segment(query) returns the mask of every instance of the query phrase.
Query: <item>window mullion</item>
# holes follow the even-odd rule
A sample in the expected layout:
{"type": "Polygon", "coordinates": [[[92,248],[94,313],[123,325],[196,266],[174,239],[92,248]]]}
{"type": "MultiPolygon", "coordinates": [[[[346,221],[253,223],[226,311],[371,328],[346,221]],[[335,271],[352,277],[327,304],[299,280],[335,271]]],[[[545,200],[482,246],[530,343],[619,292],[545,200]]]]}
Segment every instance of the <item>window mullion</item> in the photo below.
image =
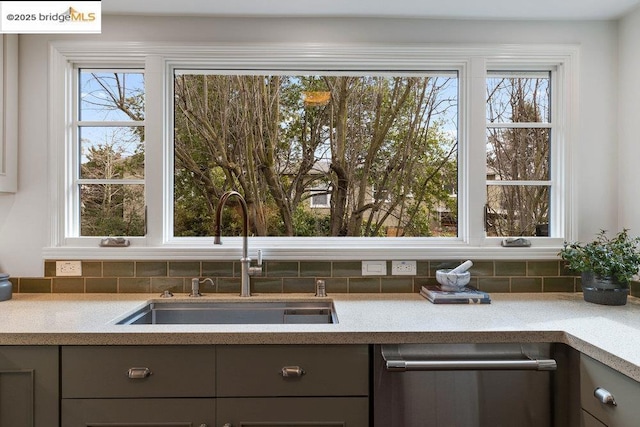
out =
{"type": "Polygon", "coordinates": [[[484,222],[484,207],[486,203],[486,189],[485,185],[486,169],[486,121],[485,117],[486,101],[486,91],[485,87],[486,75],[486,59],[479,57],[471,59],[470,63],[469,78],[465,80],[469,85],[467,92],[468,97],[465,110],[468,116],[467,134],[468,144],[462,146],[467,150],[461,170],[466,170],[467,175],[460,192],[467,195],[462,198],[467,200],[467,206],[462,205],[459,208],[466,217],[460,224],[466,224],[467,229],[468,243],[473,246],[483,246],[485,237],[484,222]],[[464,163],[468,165],[465,169],[464,163]]]}

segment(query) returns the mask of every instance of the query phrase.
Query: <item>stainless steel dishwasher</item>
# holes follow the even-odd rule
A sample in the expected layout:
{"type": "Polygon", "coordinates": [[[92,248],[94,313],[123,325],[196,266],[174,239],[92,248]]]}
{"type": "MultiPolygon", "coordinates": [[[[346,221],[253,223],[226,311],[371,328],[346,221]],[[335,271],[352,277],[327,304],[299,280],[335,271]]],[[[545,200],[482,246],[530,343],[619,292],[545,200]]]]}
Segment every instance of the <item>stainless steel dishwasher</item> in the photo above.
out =
{"type": "Polygon", "coordinates": [[[375,427],[548,427],[553,426],[554,388],[552,376],[557,367],[556,361],[551,357],[551,344],[501,344],[406,344],[374,346],[374,381],[373,390],[375,427]]]}

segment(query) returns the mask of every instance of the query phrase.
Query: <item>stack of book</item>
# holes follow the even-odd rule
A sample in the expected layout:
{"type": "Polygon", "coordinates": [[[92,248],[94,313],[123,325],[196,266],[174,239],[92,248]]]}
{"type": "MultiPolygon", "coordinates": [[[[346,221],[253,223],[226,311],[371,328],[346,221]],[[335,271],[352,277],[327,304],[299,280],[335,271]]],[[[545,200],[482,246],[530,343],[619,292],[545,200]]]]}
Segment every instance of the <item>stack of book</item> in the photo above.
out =
{"type": "Polygon", "coordinates": [[[439,285],[435,285],[431,286],[422,286],[420,294],[434,304],[466,304],[473,303],[488,304],[492,301],[488,293],[480,291],[470,286],[467,286],[457,291],[443,291],[439,285]]]}

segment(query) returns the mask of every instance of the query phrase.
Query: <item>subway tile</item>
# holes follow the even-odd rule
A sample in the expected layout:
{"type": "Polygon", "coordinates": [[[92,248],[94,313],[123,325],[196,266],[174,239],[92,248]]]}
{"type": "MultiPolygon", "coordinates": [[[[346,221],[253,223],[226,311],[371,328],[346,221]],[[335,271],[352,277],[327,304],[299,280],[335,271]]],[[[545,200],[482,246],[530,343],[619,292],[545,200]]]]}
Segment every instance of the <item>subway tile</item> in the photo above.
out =
{"type": "Polygon", "coordinates": [[[130,261],[104,261],[103,264],[103,277],[134,277],[135,267],[134,262],[130,261]]]}
{"type": "Polygon", "coordinates": [[[496,275],[494,268],[494,261],[474,261],[472,267],[468,270],[472,276],[492,276],[496,275]]]}
{"type": "Polygon", "coordinates": [[[538,277],[512,277],[511,280],[511,292],[516,293],[521,292],[519,293],[535,292],[539,293],[542,292],[542,278],[538,277]]]}
{"type": "Polygon", "coordinates": [[[380,278],[376,277],[357,277],[353,278],[349,278],[348,283],[348,293],[380,293],[380,278]]]}
{"type": "Polygon", "coordinates": [[[528,266],[527,275],[530,276],[559,276],[559,261],[527,261],[528,266]]]}
{"type": "Polygon", "coordinates": [[[332,277],[357,277],[362,275],[362,261],[333,261],[332,264],[332,277]]]}
{"type": "Polygon", "coordinates": [[[636,281],[631,281],[630,284],[630,295],[636,297],[640,297],[640,282],[636,281]]]}
{"type": "Polygon", "coordinates": [[[292,278],[286,277],[282,279],[283,283],[283,293],[315,293],[316,281],[314,278],[292,278]]]}
{"type": "Polygon", "coordinates": [[[525,276],[527,271],[527,265],[526,261],[495,261],[495,276],[525,276]]]}
{"type": "Polygon", "coordinates": [[[300,277],[331,277],[331,262],[327,261],[300,261],[300,277]]]}
{"type": "Polygon", "coordinates": [[[477,288],[482,291],[490,293],[506,293],[510,292],[510,278],[494,278],[484,277],[482,278],[478,278],[478,283],[477,288]]]}
{"type": "Polygon", "coordinates": [[[336,293],[348,293],[348,278],[334,278],[328,277],[326,278],[320,278],[325,280],[325,285],[327,294],[336,293]]]}
{"type": "Polygon", "coordinates": [[[174,261],[169,263],[169,277],[201,277],[201,267],[200,262],[194,261],[174,261]]]}
{"type": "MultiPolygon", "coordinates": [[[[52,279],[48,278],[20,278],[18,282],[19,286],[18,288],[20,293],[52,293],[52,279]]],[[[15,292],[16,286],[14,280],[10,279],[12,283],[15,292]]]]}
{"type": "Polygon", "coordinates": [[[572,277],[543,277],[543,292],[575,292],[575,279],[572,277]]]}
{"type": "Polygon", "coordinates": [[[251,289],[252,293],[283,293],[283,282],[282,278],[256,277],[258,278],[252,278],[251,289]]]}
{"type": "Polygon", "coordinates": [[[299,266],[298,262],[292,261],[267,261],[265,268],[266,272],[266,276],[271,277],[298,277],[299,273],[299,266]]]}
{"type": "Polygon", "coordinates": [[[416,264],[416,276],[427,276],[431,275],[430,272],[430,265],[429,261],[417,261],[416,264]]]}
{"type": "Polygon", "coordinates": [[[217,279],[217,286],[216,291],[219,293],[227,293],[240,294],[241,286],[241,278],[225,278],[221,277],[217,279]]]}
{"type": "Polygon", "coordinates": [[[429,276],[435,277],[437,270],[442,269],[452,269],[461,264],[461,261],[449,260],[443,260],[441,261],[437,260],[429,261],[429,276]]]}
{"type": "Polygon", "coordinates": [[[118,278],[118,289],[119,293],[149,293],[151,280],[150,278],[118,278]]]}
{"type": "Polygon", "coordinates": [[[80,277],[57,277],[53,279],[53,283],[52,293],[85,293],[84,282],[84,278],[80,277]]]}
{"type": "Polygon", "coordinates": [[[418,277],[414,278],[414,287],[413,292],[420,292],[422,286],[435,286],[439,284],[435,278],[436,277],[418,277]]]}
{"type": "MultiPolygon", "coordinates": [[[[153,277],[151,279],[151,292],[156,293],[161,293],[167,290],[175,294],[178,293],[185,293],[185,278],[153,277]]],[[[204,293],[204,285],[200,285],[201,287],[201,292],[204,293]]],[[[210,290],[209,292],[214,292],[210,290]]]]}
{"type": "Polygon", "coordinates": [[[85,292],[90,293],[118,293],[118,278],[100,278],[90,277],[85,279],[85,292]]]}
{"type": "Polygon", "coordinates": [[[167,266],[167,262],[161,261],[137,261],[136,264],[136,271],[135,273],[136,277],[166,277],[168,269],[167,266]]]}
{"type": "Polygon", "coordinates": [[[103,277],[102,268],[102,262],[98,261],[82,261],[82,276],[87,277],[103,277]]]}
{"type": "Polygon", "coordinates": [[[385,277],[380,278],[381,286],[381,293],[413,293],[413,277],[399,277],[395,278],[385,277]]]}
{"type": "Polygon", "coordinates": [[[230,261],[214,261],[210,262],[202,262],[202,277],[234,277],[234,262],[230,261]]]}
{"type": "Polygon", "coordinates": [[[45,261],[44,264],[44,277],[55,277],[56,275],[56,262],[54,261],[45,261]]]}

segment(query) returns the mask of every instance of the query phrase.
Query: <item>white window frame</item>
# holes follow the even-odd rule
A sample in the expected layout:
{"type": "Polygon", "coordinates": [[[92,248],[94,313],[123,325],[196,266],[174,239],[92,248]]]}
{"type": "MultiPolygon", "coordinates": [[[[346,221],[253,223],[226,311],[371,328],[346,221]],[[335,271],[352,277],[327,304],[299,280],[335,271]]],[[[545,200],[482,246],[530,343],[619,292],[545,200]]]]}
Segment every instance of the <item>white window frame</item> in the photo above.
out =
{"type": "Polygon", "coordinates": [[[312,189],[310,191],[309,204],[310,208],[317,209],[330,208],[331,194],[328,190],[324,189],[312,189]],[[326,203],[315,203],[314,197],[319,195],[326,196],[326,203]]]}
{"type": "Polygon", "coordinates": [[[242,238],[223,235],[223,246],[213,246],[213,238],[177,238],[172,236],[172,219],[173,121],[172,102],[174,68],[245,70],[412,71],[457,70],[459,77],[458,185],[459,219],[459,238],[415,237],[399,238],[321,237],[251,237],[248,254],[253,257],[260,248],[266,259],[522,259],[555,259],[562,243],[575,237],[574,193],[571,183],[571,141],[576,132],[578,47],[571,45],[393,45],[273,44],[267,48],[263,45],[231,44],[198,45],[139,43],[99,43],[86,42],[55,42],[50,45],[49,100],[50,152],[56,154],[49,157],[50,189],[50,245],[42,250],[45,259],[75,258],[80,259],[235,259],[239,256],[242,238]],[[72,118],[68,95],[72,85],[71,72],[77,66],[84,68],[144,68],[146,97],[145,128],[146,199],[148,212],[146,237],[130,237],[131,245],[126,248],[102,248],[98,246],[100,238],[70,237],[67,231],[72,159],[69,146],[72,118]],[[505,248],[500,246],[501,238],[486,238],[482,213],[486,199],[486,180],[473,177],[485,177],[486,170],[486,70],[500,68],[526,67],[555,69],[553,109],[558,126],[552,148],[554,185],[557,189],[552,204],[552,217],[562,219],[554,222],[553,237],[531,237],[531,248],[505,248]]]}
{"type": "MultiPolygon", "coordinates": [[[[71,105],[72,123],[73,128],[69,150],[72,157],[77,160],[81,155],[80,128],[85,127],[145,127],[145,121],[123,120],[96,121],[80,120],[80,105],[79,82],[81,70],[119,73],[136,72],[144,73],[144,68],[119,68],[111,67],[107,68],[75,67],[71,80],[73,93],[71,105]]],[[[79,238],[81,231],[80,187],[85,184],[146,185],[146,178],[136,179],[89,179],[80,177],[80,168],[78,164],[78,167],[72,167],[70,173],[72,177],[72,182],[69,188],[68,210],[66,214],[69,219],[64,225],[66,229],[65,235],[70,239],[79,238]]]]}

